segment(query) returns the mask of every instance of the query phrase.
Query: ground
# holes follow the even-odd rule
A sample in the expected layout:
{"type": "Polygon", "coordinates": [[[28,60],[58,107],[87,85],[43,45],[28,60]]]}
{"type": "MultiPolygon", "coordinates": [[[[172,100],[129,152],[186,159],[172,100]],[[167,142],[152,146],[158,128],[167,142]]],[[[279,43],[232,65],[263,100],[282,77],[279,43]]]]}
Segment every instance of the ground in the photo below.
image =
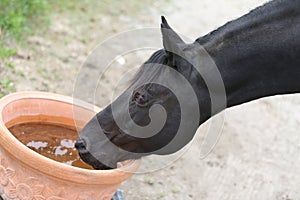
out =
{"type": "MultiPolygon", "coordinates": [[[[262,99],[229,109],[224,112],[225,118],[221,136],[218,143],[210,154],[204,158],[200,156],[201,143],[208,128],[210,120],[199,128],[195,137],[191,144],[175,161],[160,167],[162,162],[173,158],[154,156],[144,158],[139,174],[134,175],[132,179],[122,184],[121,188],[128,200],[138,199],[145,200],[205,199],[209,200],[220,199],[234,200],[239,199],[262,199],[293,200],[300,199],[299,185],[300,181],[300,158],[298,154],[300,147],[300,136],[298,132],[300,123],[300,95],[289,95],[262,99]],[[161,168],[153,172],[141,173],[154,168],[161,168]]],[[[6,83],[17,91],[30,90],[48,91],[72,96],[76,78],[81,65],[90,51],[107,38],[117,33],[135,28],[148,27],[159,27],[160,21],[160,15],[165,15],[175,30],[190,38],[197,38],[225,23],[246,13],[251,9],[263,4],[266,0],[204,0],[200,0],[182,1],[153,2],[143,6],[120,9],[118,14],[113,13],[104,15],[93,12],[87,12],[85,8],[81,9],[80,17],[75,17],[71,15],[62,16],[58,13],[53,15],[53,19],[47,34],[32,36],[27,39],[27,48],[18,48],[18,53],[11,60],[14,66],[9,69],[0,66],[0,76],[1,80],[9,78],[6,83]]],[[[122,76],[127,67],[138,66],[153,52],[149,50],[144,52],[126,56],[119,61],[116,67],[107,72],[100,90],[97,94],[97,105],[104,106],[108,103],[115,83],[122,76]]],[[[113,48],[109,47],[108,52],[113,48]]]]}

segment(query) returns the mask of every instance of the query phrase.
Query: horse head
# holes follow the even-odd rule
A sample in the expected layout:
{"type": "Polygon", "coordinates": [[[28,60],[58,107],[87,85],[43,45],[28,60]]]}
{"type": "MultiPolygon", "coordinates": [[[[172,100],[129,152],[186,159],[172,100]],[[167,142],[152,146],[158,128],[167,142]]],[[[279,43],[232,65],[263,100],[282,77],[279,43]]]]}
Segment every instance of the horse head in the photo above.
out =
{"type": "MultiPolygon", "coordinates": [[[[115,168],[117,163],[129,159],[137,159],[143,156],[154,154],[170,154],[180,149],[191,140],[200,122],[191,114],[188,122],[181,128],[182,110],[177,95],[186,96],[186,88],[179,82],[180,76],[192,80],[194,75],[191,64],[186,60],[180,56],[180,52],[189,51],[191,44],[185,44],[179,36],[168,24],[164,17],[162,17],[161,29],[164,49],[158,50],[142,65],[129,86],[119,97],[90,120],[80,133],[75,145],[82,159],[96,169],[104,169],[115,168]],[[171,144],[179,130],[187,135],[183,137],[179,137],[171,144]]],[[[186,106],[190,113],[194,112],[197,101],[189,100],[186,106]]]]}

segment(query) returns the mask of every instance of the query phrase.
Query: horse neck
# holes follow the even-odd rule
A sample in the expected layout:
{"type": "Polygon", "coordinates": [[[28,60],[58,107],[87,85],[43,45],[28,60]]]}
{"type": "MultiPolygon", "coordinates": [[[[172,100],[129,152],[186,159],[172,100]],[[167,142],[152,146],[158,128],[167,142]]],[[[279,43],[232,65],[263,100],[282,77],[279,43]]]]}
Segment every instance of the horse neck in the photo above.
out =
{"type": "Polygon", "coordinates": [[[277,0],[258,8],[246,15],[236,20],[231,22],[207,35],[196,40],[204,47],[214,60],[219,70],[224,81],[227,99],[227,107],[238,105],[244,103],[263,97],[274,95],[300,92],[300,1],[286,0],[287,1],[277,0]]]}

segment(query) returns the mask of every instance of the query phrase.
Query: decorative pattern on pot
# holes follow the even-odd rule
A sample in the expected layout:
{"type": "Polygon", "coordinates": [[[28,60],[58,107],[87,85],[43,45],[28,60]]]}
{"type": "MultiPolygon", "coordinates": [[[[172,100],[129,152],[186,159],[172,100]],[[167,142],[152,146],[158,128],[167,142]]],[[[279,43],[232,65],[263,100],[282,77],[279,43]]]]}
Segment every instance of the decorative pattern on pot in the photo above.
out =
{"type": "Polygon", "coordinates": [[[8,185],[10,180],[14,175],[15,171],[9,168],[7,168],[7,165],[4,159],[1,159],[0,162],[0,184],[3,188],[4,187],[8,185]]]}
{"type": "MultiPolygon", "coordinates": [[[[59,189],[58,188],[59,192],[55,192],[51,189],[48,187],[41,184],[39,184],[38,179],[33,177],[30,177],[25,180],[18,182],[14,178],[16,177],[15,172],[13,169],[9,168],[6,160],[2,158],[0,161],[0,195],[4,195],[8,200],[67,200],[65,199],[60,196],[64,193],[64,189],[59,189]]],[[[19,175],[21,176],[19,177],[25,177],[23,176],[19,175]]]]}
{"type": "Polygon", "coordinates": [[[95,198],[96,195],[93,193],[87,193],[86,192],[78,194],[77,198],[74,199],[78,200],[89,200],[95,198]]]}
{"type": "MultiPolygon", "coordinates": [[[[17,177],[26,177],[26,175],[23,175],[22,172],[17,171],[17,172],[8,166],[7,160],[0,158],[0,195],[2,195],[8,200],[68,200],[63,197],[67,195],[63,187],[56,187],[55,190],[49,187],[39,183],[38,179],[34,177],[30,177],[25,179],[17,179],[17,177]]],[[[112,188],[108,188],[98,194],[87,192],[82,192],[78,191],[73,193],[68,199],[81,200],[99,200],[97,199],[110,200],[116,188],[110,189],[112,188]]]]}

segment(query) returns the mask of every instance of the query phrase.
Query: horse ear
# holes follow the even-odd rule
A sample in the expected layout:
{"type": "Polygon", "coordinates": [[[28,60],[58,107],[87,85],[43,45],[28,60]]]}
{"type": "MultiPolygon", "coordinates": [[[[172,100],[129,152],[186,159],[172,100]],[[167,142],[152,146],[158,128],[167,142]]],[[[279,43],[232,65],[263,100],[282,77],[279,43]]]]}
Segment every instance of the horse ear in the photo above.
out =
{"type": "Polygon", "coordinates": [[[163,41],[163,45],[165,50],[168,55],[169,62],[168,63],[173,66],[177,65],[176,64],[176,60],[175,60],[177,56],[173,54],[181,55],[180,54],[181,50],[180,47],[182,44],[186,44],[184,42],[179,36],[169,25],[166,20],[164,16],[162,16],[161,19],[162,20],[161,27],[162,37],[163,41]]]}
{"type": "Polygon", "coordinates": [[[162,16],[161,19],[162,21],[161,26],[161,30],[163,38],[163,44],[166,50],[169,48],[167,47],[172,47],[172,45],[177,44],[181,44],[185,42],[179,37],[179,36],[169,25],[166,20],[164,16],[162,16]]]}

